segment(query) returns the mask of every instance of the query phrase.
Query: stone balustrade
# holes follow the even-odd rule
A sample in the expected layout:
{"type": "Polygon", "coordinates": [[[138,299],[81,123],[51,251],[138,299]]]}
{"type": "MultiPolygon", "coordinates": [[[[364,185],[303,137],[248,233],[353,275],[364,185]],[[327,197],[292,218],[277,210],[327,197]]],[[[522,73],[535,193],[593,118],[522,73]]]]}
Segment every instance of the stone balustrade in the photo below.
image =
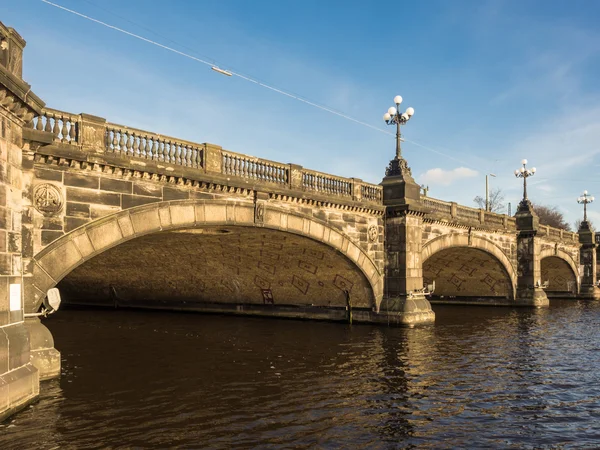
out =
{"type": "Polygon", "coordinates": [[[460,205],[457,205],[456,210],[456,216],[459,220],[470,221],[481,222],[480,217],[480,211],[483,210],[468,207],[460,205]]]}
{"type": "Polygon", "coordinates": [[[222,174],[241,177],[263,182],[267,182],[286,185],[289,181],[289,176],[290,170],[288,165],[262,159],[228,151],[222,150],[222,174]]]}
{"type": "Polygon", "coordinates": [[[83,151],[91,151],[96,154],[103,154],[138,160],[149,160],[171,166],[198,169],[201,173],[222,175],[227,177],[277,185],[281,188],[298,190],[312,193],[319,196],[334,197],[383,205],[383,194],[381,186],[364,182],[355,178],[346,178],[311,170],[292,164],[285,164],[229,151],[217,146],[205,143],[200,144],[108,122],[101,118],[84,114],[74,114],[45,107],[40,115],[32,119],[28,126],[36,130],[54,133],[54,143],[77,147],[83,151]]]}
{"type": "Polygon", "coordinates": [[[421,200],[424,205],[429,208],[435,212],[450,216],[452,216],[452,202],[448,202],[440,200],[430,197],[422,197],[421,200]]]}
{"type": "Polygon", "coordinates": [[[448,202],[430,197],[422,197],[421,200],[424,206],[431,211],[434,217],[449,221],[453,220],[465,223],[475,224],[495,228],[512,229],[516,229],[516,221],[514,217],[510,217],[506,215],[491,212],[487,212],[482,209],[472,208],[458,204],[454,202],[448,202]]]}
{"type": "Polygon", "coordinates": [[[347,197],[352,198],[353,193],[352,186],[352,179],[345,178],[305,169],[302,169],[302,187],[304,190],[322,193],[328,195],[347,197]]]}
{"type": "Polygon", "coordinates": [[[198,144],[127,127],[111,124],[106,124],[106,139],[105,152],[119,155],[163,162],[169,164],[195,168],[203,168],[203,146],[198,144]]]}
{"type": "Polygon", "coordinates": [[[47,108],[45,108],[40,116],[34,118],[30,126],[36,130],[50,132],[54,134],[56,142],[64,143],[72,145],[77,145],[79,141],[79,132],[81,120],[81,116],[76,114],[69,113],[47,108]]]}

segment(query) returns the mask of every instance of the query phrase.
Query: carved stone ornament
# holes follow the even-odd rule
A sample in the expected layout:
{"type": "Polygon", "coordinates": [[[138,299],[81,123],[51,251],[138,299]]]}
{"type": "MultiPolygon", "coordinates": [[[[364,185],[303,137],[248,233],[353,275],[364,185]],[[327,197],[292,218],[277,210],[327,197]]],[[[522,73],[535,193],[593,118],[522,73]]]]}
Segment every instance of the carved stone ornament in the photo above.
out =
{"type": "Polygon", "coordinates": [[[378,234],[378,227],[374,225],[371,225],[368,229],[368,233],[367,231],[369,241],[371,242],[375,242],[377,240],[378,234]]]}
{"type": "Polygon", "coordinates": [[[265,208],[263,202],[257,202],[255,206],[255,223],[260,224],[264,223],[264,212],[265,208]]]}
{"type": "Polygon", "coordinates": [[[36,209],[45,215],[53,215],[57,213],[62,209],[63,203],[62,195],[59,189],[55,186],[48,183],[44,183],[35,187],[33,195],[33,202],[36,209]]]}

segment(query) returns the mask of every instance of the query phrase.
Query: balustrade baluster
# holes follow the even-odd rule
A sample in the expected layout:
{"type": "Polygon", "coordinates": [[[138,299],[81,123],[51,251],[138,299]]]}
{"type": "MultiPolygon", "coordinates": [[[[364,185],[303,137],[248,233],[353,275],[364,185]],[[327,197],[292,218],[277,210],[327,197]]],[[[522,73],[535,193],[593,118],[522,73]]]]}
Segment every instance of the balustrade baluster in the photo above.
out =
{"type": "Polygon", "coordinates": [[[35,129],[39,131],[42,131],[43,129],[43,123],[44,113],[41,113],[43,114],[37,117],[37,121],[35,129]]]}
{"type": "Polygon", "coordinates": [[[170,142],[166,140],[162,140],[162,160],[167,163],[170,161],[170,142]]]}
{"type": "Polygon", "coordinates": [[[125,154],[127,153],[126,142],[125,136],[126,134],[123,130],[119,130],[120,138],[119,144],[119,149],[121,154],[125,154]]]}
{"type": "Polygon", "coordinates": [[[180,153],[181,151],[181,165],[188,167],[189,165],[189,157],[190,147],[184,144],[181,144],[180,149],[181,147],[180,153]]]}
{"type": "Polygon", "coordinates": [[[53,115],[53,126],[52,131],[55,137],[55,139],[59,139],[60,132],[59,121],[58,117],[55,115],[53,115]]]}
{"type": "Polygon", "coordinates": [[[76,132],[77,122],[70,118],[69,140],[69,142],[74,145],[77,141],[76,132]]]}
{"type": "Polygon", "coordinates": [[[131,156],[135,156],[135,154],[133,150],[132,139],[131,140],[132,136],[127,130],[124,134],[125,134],[125,144],[126,154],[131,156]]]}
{"type": "Polygon", "coordinates": [[[163,162],[167,162],[168,160],[168,149],[167,142],[164,140],[158,137],[159,147],[158,151],[159,155],[159,160],[163,162]]]}
{"type": "Polygon", "coordinates": [[[174,143],[170,141],[166,141],[166,145],[168,145],[168,151],[166,154],[166,155],[168,158],[169,163],[174,164],[175,162],[175,147],[174,143]]]}
{"type": "Polygon", "coordinates": [[[61,137],[60,139],[61,143],[66,143],[68,142],[67,138],[68,134],[67,121],[64,116],[61,115],[61,129],[60,133],[61,137]]]}
{"type": "Polygon", "coordinates": [[[181,165],[186,166],[187,166],[188,158],[189,146],[185,144],[180,144],[180,153],[181,165]]]}
{"type": "Polygon", "coordinates": [[[134,156],[139,158],[140,156],[140,146],[141,136],[137,136],[134,131],[133,133],[132,131],[133,154],[134,156]]]}
{"type": "Polygon", "coordinates": [[[176,149],[176,163],[179,165],[183,165],[183,145],[178,143],[175,143],[176,149]]]}
{"type": "Polygon", "coordinates": [[[148,158],[148,154],[149,150],[147,147],[148,139],[147,135],[140,135],[139,138],[139,145],[140,157],[146,159],[148,158]]]}
{"type": "Polygon", "coordinates": [[[46,121],[44,131],[49,132],[53,132],[53,127],[51,121],[51,119],[52,115],[48,113],[47,115],[46,113],[46,121]]]}
{"type": "Polygon", "coordinates": [[[158,143],[156,138],[152,137],[150,141],[149,146],[151,150],[151,159],[157,162],[158,158],[158,143]]]}
{"type": "Polygon", "coordinates": [[[113,142],[112,140],[113,148],[113,152],[118,154],[122,153],[121,152],[119,145],[119,138],[117,129],[113,129],[113,142]]]}

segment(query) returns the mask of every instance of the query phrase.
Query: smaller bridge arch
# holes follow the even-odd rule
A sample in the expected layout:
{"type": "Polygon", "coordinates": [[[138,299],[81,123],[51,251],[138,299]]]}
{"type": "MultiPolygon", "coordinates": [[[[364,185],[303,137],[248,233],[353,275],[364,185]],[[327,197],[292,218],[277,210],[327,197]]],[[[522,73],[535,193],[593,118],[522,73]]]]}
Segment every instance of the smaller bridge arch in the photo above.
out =
{"type": "Polygon", "coordinates": [[[553,248],[545,248],[539,252],[539,256],[542,278],[541,282],[549,281],[549,285],[546,291],[553,292],[562,292],[572,294],[576,294],[580,292],[581,277],[579,276],[578,265],[573,258],[572,255],[560,248],[557,247],[553,248]],[[575,284],[574,289],[570,289],[569,282],[574,280],[575,284]],[[551,266],[552,260],[559,263],[556,267],[551,266]]]}
{"type": "Polygon", "coordinates": [[[33,312],[37,310],[47,291],[81,264],[110,249],[132,239],[160,232],[216,226],[255,227],[280,231],[305,237],[330,247],[350,261],[364,276],[371,290],[375,308],[379,307],[383,291],[383,277],[367,253],[342,232],[320,220],[270,204],[263,204],[259,211],[253,201],[214,199],[210,200],[185,200],[161,202],[127,209],[86,224],[65,235],[51,244],[34,257],[33,276],[26,282],[26,312],[33,312]]]}
{"type": "Polygon", "coordinates": [[[477,250],[491,256],[501,267],[505,275],[510,281],[510,293],[511,299],[515,299],[517,282],[517,275],[513,265],[502,249],[490,240],[484,237],[473,234],[453,233],[436,237],[425,244],[422,249],[422,259],[424,266],[427,260],[433,256],[446,250],[463,248],[477,250]]]}

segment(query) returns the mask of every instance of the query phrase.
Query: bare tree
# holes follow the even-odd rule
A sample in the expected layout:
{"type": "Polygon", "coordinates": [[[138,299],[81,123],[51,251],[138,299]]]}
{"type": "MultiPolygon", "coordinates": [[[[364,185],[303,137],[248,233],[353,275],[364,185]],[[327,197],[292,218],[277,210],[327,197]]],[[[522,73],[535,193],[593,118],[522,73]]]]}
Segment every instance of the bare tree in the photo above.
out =
{"type": "MultiPolygon", "coordinates": [[[[575,231],[578,231],[580,229],[582,221],[581,219],[577,219],[574,225],[576,226],[574,227],[575,231]]],[[[595,231],[595,228],[591,220],[588,219],[587,222],[591,231],[595,231]]]]}
{"type": "Polygon", "coordinates": [[[548,225],[555,228],[563,229],[567,231],[571,231],[571,227],[565,220],[563,213],[560,212],[556,206],[546,206],[532,203],[533,208],[535,212],[538,216],[540,221],[540,224],[544,225],[548,225]]]}
{"type": "MultiPolygon", "coordinates": [[[[494,188],[489,192],[488,209],[489,211],[497,213],[502,213],[505,211],[505,207],[504,200],[505,198],[501,188],[494,188]]],[[[480,196],[476,196],[473,200],[476,205],[480,208],[486,210],[486,199],[480,196]]]]}

